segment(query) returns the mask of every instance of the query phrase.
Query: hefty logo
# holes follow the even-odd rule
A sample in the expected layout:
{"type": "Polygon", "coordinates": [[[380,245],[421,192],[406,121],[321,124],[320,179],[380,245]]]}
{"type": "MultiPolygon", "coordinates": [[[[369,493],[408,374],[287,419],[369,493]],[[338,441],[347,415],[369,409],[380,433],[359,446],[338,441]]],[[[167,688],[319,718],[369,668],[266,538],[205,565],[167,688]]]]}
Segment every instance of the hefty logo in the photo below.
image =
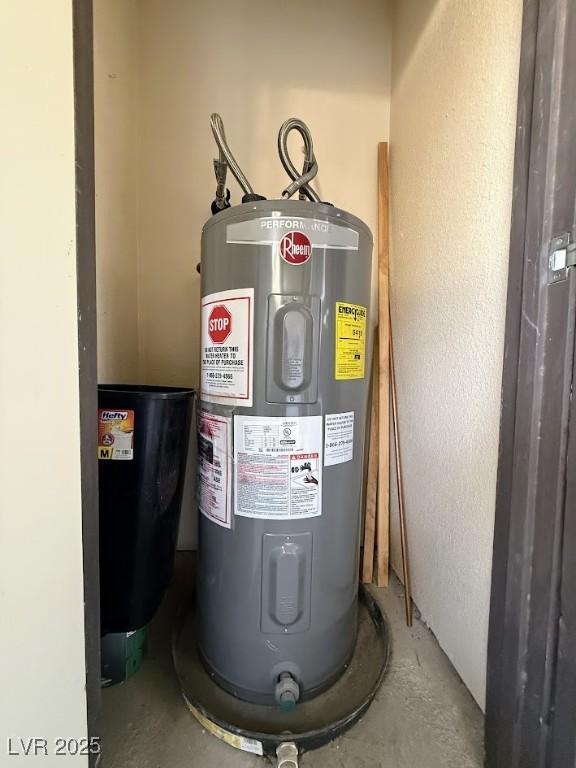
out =
{"type": "Polygon", "coordinates": [[[127,411],[113,411],[103,410],[100,414],[100,421],[126,420],[128,416],[127,411]]]}
{"type": "Polygon", "coordinates": [[[283,260],[290,264],[299,265],[306,263],[312,255],[312,246],[310,240],[307,235],[302,232],[297,231],[293,231],[286,234],[281,240],[279,244],[280,254],[283,260]]]}

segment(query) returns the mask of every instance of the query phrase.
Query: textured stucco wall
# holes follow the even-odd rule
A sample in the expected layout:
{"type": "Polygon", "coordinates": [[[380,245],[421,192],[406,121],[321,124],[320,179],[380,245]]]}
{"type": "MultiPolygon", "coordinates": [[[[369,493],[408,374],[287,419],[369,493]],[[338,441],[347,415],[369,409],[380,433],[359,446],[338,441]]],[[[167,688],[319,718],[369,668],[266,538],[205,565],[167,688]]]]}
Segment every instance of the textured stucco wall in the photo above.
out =
{"type": "MultiPolygon", "coordinates": [[[[437,638],[479,703],[484,703],[487,634],[498,441],[501,379],[521,15],[522,0],[397,0],[394,11],[391,123],[391,210],[392,232],[391,289],[401,431],[415,600],[437,638]]],[[[399,566],[397,539],[394,535],[393,562],[399,566]]]]}
{"type": "Polygon", "coordinates": [[[72,0],[0,0],[0,89],[3,113],[0,125],[0,507],[0,766],[86,766],[87,756],[58,757],[53,750],[55,737],[86,738],[84,615],[81,502],[77,306],[72,0]],[[19,750],[18,736],[24,740],[36,736],[47,740],[48,756],[8,756],[8,737],[13,739],[12,751],[19,750]]]}

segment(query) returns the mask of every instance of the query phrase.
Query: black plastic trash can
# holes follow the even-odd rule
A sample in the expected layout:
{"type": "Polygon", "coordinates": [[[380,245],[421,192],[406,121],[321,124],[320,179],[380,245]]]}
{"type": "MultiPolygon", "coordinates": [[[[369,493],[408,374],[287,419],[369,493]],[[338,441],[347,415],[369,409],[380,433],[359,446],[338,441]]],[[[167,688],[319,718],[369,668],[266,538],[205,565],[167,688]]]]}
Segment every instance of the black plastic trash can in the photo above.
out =
{"type": "Polygon", "coordinates": [[[98,442],[99,476],[101,628],[102,633],[130,632],[144,627],[156,612],[172,575],[180,515],[195,390],[167,387],[116,385],[100,385],[98,389],[98,442]]]}

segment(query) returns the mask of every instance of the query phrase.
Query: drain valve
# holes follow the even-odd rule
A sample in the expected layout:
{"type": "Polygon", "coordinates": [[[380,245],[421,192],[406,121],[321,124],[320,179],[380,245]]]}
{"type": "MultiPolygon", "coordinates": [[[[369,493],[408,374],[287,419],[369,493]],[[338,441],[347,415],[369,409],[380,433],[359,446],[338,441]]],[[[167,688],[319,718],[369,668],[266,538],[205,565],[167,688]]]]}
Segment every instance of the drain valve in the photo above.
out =
{"type": "Polygon", "coordinates": [[[289,672],[283,672],[280,676],[275,688],[275,699],[282,710],[287,711],[293,710],[295,707],[300,695],[300,690],[298,684],[289,672]]]}
{"type": "Polygon", "coordinates": [[[298,748],[294,742],[284,742],[278,746],[276,750],[277,760],[277,768],[298,768],[298,748]]]}

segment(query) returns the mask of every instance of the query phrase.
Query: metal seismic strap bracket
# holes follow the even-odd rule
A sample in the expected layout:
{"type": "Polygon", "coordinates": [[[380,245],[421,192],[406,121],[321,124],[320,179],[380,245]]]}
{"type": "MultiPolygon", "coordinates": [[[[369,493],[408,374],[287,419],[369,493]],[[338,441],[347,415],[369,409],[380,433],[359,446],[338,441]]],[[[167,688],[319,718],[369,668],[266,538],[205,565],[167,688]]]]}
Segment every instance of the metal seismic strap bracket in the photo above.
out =
{"type": "Polygon", "coordinates": [[[549,251],[548,282],[551,284],[563,281],[567,279],[567,272],[568,268],[576,266],[576,245],[570,233],[564,233],[553,238],[551,242],[549,251]]]}

